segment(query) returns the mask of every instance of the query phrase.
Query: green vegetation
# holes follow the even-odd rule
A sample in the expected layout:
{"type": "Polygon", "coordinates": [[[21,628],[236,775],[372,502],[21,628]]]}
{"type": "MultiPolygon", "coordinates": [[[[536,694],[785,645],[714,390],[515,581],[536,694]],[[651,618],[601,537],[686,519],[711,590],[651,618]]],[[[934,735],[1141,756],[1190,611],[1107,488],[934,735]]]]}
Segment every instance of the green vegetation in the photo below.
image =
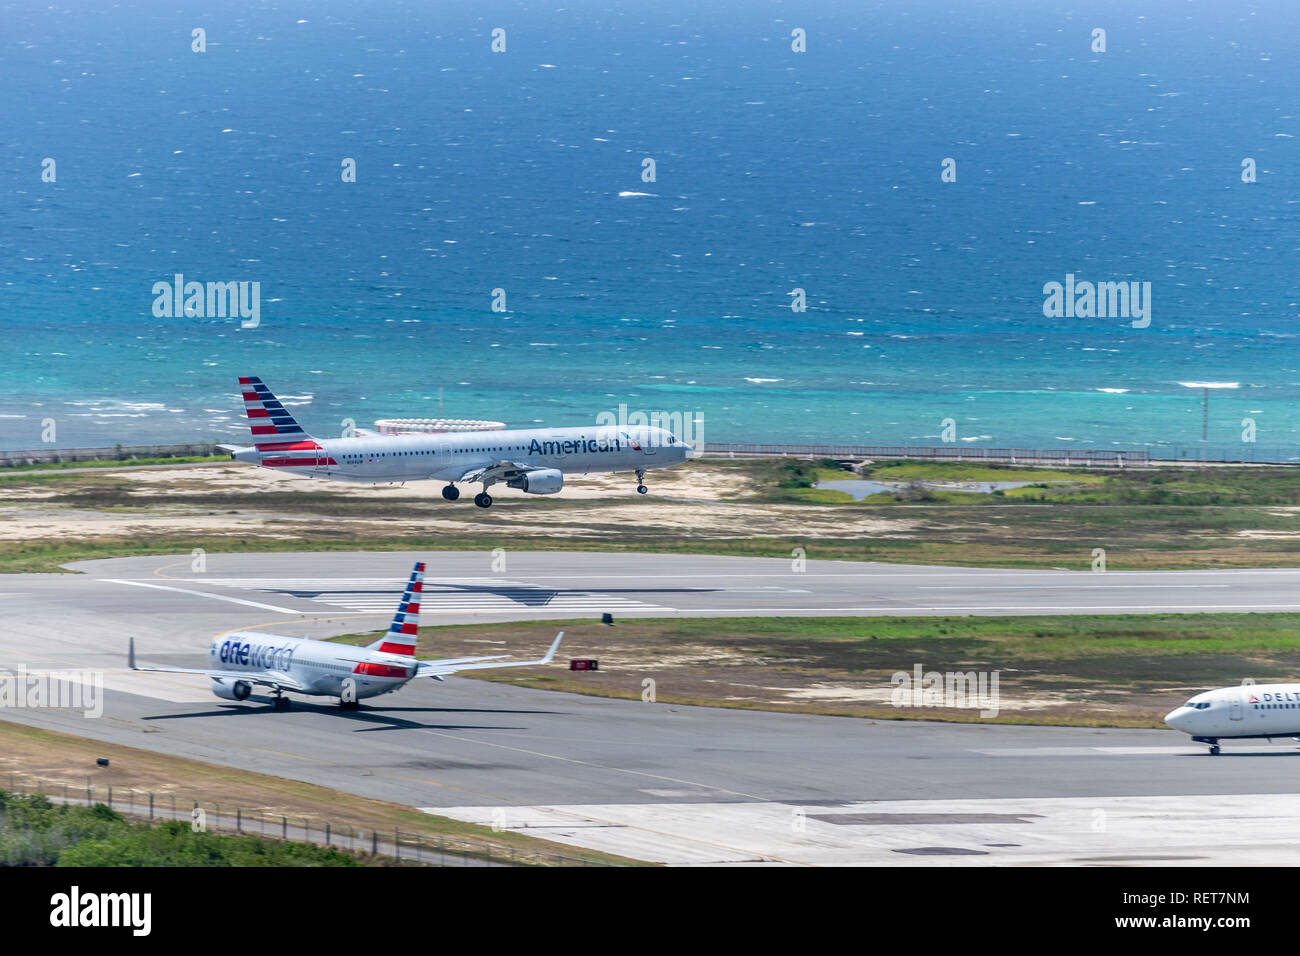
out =
{"type": "MultiPolygon", "coordinates": [[[[995,722],[1096,726],[1163,726],[1161,716],[1192,692],[1254,678],[1259,681],[1290,680],[1300,668],[1300,613],[959,617],[892,617],[694,618],[620,620],[612,630],[583,620],[452,626],[428,629],[421,635],[420,657],[483,653],[483,640],[503,641],[501,652],[533,654],[559,629],[566,630],[567,656],[617,659],[596,672],[526,669],[468,673],[474,678],[600,696],[640,699],[644,677],[655,679],[659,702],[890,719],[976,720],[974,713],[936,708],[894,708],[887,703],[891,675],[921,665],[925,671],[999,671],[1003,708],[995,722]]],[[[349,643],[368,643],[379,635],[367,633],[336,638],[349,643]]]]}
{"type": "Polygon", "coordinates": [[[29,477],[38,477],[39,473],[47,471],[56,473],[61,470],[88,468],[106,468],[119,469],[144,466],[200,463],[229,461],[229,456],[224,454],[216,456],[204,456],[108,459],[97,459],[77,461],[42,462],[38,463],[0,466],[0,478],[18,475],[29,477]]]}
{"type": "Polygon", "coordinates": [[[868,477],[900,482],[898,491],[855,501],[846,493],[813,487],[819,481],[853,477],[833,460],[714,460],[688,465],[712,480],[688,502],[647,502],[633,497],[513,499],[503,496],[490,512],[414,494],[358,494],[348,486],[213,483],[204,469],[168,477],[166,482],[144,481],[126,472],[95,474],[28,473],[2,483],[8,506],[0,510],[0,572],[54,572],[70,561],[134,555],[240,552],[530,549],[702,554],[789,558],[794,547],[804,548],[809,559],[999,567],[1089,569],[1094,548],[1104,548],[1111,570],[1294,566],[1300,556],[1300,469],[1283,466],[1092,471],[938,462],[886,462],[871,467],[868,477]],[[103,517],[84,534],[64,526],[38,538],[4,534],[5,521],[45,513],[103,517]],[[991,494],[933,488],[928,481],[1032,480],[1031,486],[991,494]],[[135,529],[135,516],[151,520],[135,529]]]}
{"type": "MultiPolygon", "coordinates": [[[[423,812],[411,806],[388,802],[284,777],[273,776],[32,727],[0,720],[0,753],[13,771],[10,779],[35,778],[49,794],[70,783],[74,792],[86,783],[87,768],[93,768],[95,785],[143,794],[150,791],[182,808],[194,803],[207,807],[243,808],[248,813],[310,820],[313,831],[322,829],[328,821],[339,835],[347,829],[411,834],[446,845],[452,852],[477,857],[507,858],[519,865],[563,865],[576,859],[600,865],[643,865],[637,861],[553,842],[526,834],[487,827],[423,812]],[[111,758],[111,768],[97,767],[98,757],[111,758]]],[[[316,758],[298,756],[288,746],[281,755],[286,762],[316,758]]],[[[399,778],[410,779],[411,768],[397,768],[399,778]]],[[[383,776],[388,771],[376,768],[375,773],[383,776]]]]}
{"type": "Polygon", "coordinates": [[[269,841],[250,836],[226,836],[193,831],[188,821],[166,821],[159,824],[134,823],[102,803],[87,807],[53,803],[42,795],[24,796],[0,790],[0,864],[11,866],[357,866],[361,863],[347,854],[311,844],[269,841]]]}
{"type": "Polygon", "coordinates": [[[987,464],[908,461],[899,461],[872,466],[865,470],[863,476],[883,481],[910,481],[919,480],[953,482],[989,482],[1004,481],[1059,482],[1063,480],[1085,484],[1101,484],[1107,480],[1104,476],[1090,470],[1051,469],[997,464],[987,464]]]}

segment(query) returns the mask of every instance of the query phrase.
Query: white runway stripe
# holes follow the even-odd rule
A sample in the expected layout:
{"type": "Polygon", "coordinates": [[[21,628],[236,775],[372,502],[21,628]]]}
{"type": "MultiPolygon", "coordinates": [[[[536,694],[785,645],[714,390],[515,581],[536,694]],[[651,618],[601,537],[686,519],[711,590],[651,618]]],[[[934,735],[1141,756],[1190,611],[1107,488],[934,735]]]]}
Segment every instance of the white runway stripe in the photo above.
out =
{"type": "MultiPolygon", "coordinates": [[[[660,605],[592,591],[533,586],[523,582],[493,577],[439,578],[432,580],[426,577],[420,603],[422,614],[515,612],[523,609],[544,613],[554,612],[631,611],[662,610],[660,605]]],[[[259,591],[359,612],[392,612],[401,595],[404,583],[388,578],[239,578],[195,577],[183,579],[194,584],[259,591]]]]}

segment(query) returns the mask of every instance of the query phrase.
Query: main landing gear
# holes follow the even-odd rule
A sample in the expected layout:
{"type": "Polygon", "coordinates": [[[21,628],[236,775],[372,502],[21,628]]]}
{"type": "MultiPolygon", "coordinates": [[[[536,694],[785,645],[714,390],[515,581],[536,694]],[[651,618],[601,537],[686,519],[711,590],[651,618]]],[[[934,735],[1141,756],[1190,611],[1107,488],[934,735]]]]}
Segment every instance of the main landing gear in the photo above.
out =
{"type": "Polygon", "coordinates": [[[637,469],[635,473],[638,480],[638,484],[636,489],[637,493],[643,495],[648,492],[648,488],[644,483],[644,469],[637,469]]]}
{"type": "Polygon", "coordinates": [[[277,691],[275,695],[272,699],[273,709],[276,711],[289,711],[291,704],[290,699],[277,691]]]}
{"type": "Polygon", "coordinates": [[[354,711],[360,709],[360,702],[353,700],[351,701],[340,698],[339,703],[340,710],[354,711]]]}
{"type": "MultiPolygon", "coordinates": [[[[487,492],[486,489],[474,496],[474,502],[478,507],[486,509],[492,505],[493,499],[487,492]]],[[[445,499],[449,501],[457,501],[460,497],[460,490],[452,484],[449,484],[442,489],[442,494],[445,499]]]]}

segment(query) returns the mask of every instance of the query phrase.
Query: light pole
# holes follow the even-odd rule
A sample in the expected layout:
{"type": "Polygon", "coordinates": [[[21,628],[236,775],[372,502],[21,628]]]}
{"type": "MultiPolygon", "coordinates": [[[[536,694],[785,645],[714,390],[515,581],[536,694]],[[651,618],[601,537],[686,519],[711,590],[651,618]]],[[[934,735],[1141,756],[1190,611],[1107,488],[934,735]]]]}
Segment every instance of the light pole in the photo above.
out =
{"type": "Polygon", "coordinates": [[[1208,410],[1209,394],[1211,389],[1239,389],[1239,383],[1235,382],[1178,382],[1181,386],[1191,388],[1200,388],[1203,393],[1203,412],[1202,443],[1203,451],[1208,439],[1208,410]]]}

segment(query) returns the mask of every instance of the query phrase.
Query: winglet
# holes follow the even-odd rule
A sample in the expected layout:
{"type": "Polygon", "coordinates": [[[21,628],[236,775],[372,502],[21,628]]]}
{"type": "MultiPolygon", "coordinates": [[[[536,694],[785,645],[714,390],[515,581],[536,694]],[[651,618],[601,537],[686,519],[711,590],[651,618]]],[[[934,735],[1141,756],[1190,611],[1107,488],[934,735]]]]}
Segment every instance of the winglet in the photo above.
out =
{"type": "Polygon", "coordinates": [[[137,670],[135,655],[134,640],[132,636],[129,640],[128,663],[129,669],[133,670],[137,670]]]}
{"type": "Polygon", "coordinates": [[[563,631],[557,632],[557,634],[546,655],[541,659],[540,663],[546,664],[552,661],[557,650],[564,635],[563,631]]]}

